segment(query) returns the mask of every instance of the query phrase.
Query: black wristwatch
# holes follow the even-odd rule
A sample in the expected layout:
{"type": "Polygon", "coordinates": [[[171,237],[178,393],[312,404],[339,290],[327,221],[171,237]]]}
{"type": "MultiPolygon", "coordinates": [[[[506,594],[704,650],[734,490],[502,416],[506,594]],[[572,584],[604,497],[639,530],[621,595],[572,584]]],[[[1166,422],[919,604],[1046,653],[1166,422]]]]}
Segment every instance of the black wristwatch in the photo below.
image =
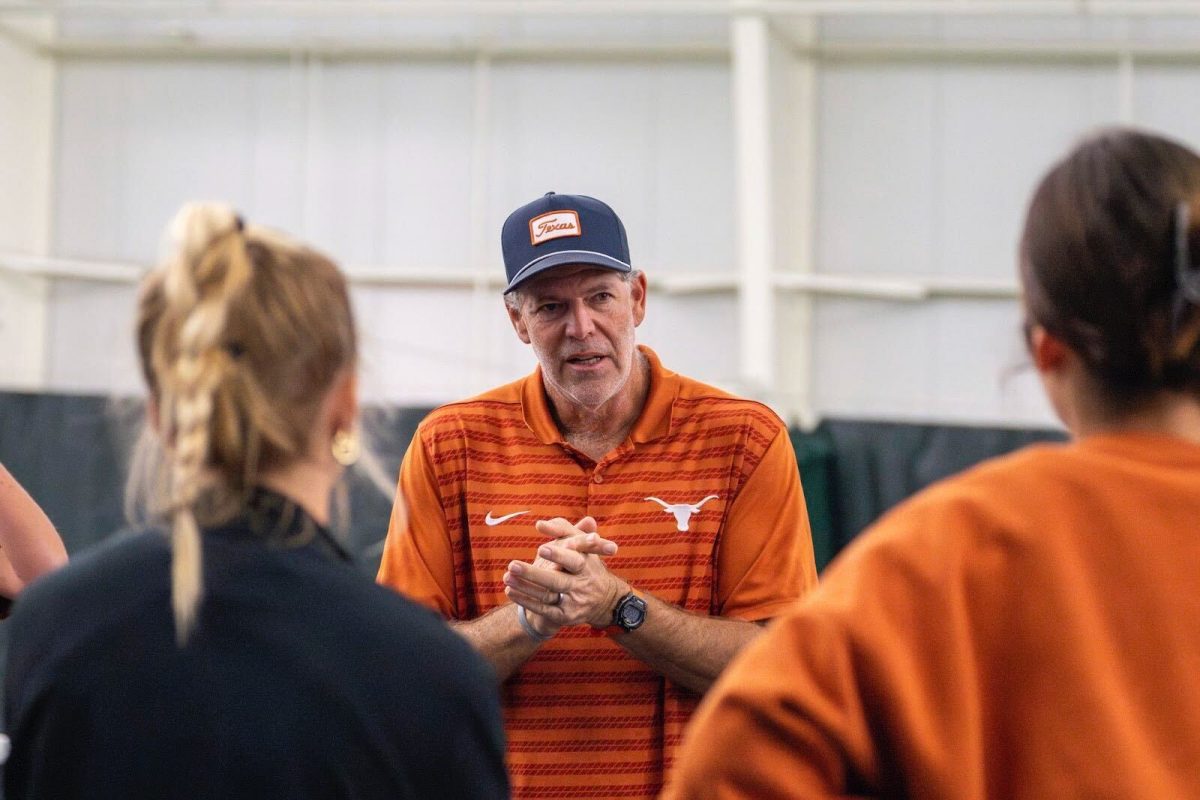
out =
{"type": "Polygon", "coordinates": [[[647,605],[644,599],[635,592],[631,591],[620,599],[615,607],[612,625],[606,630],[615,633],[629,633],[640,627],[645,621],[647,610],[647,605]]]}

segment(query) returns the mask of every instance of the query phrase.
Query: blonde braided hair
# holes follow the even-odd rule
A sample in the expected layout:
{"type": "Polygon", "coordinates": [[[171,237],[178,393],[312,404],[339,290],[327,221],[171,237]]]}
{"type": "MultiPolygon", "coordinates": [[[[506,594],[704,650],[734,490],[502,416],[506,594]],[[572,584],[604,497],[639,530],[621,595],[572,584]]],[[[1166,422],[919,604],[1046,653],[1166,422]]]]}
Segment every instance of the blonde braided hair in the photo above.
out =
{"type": "Polygon", "coordinates": [[[193,628],[203,596],[201,525],[217,524],[235,515],[262,474],[306,456],[321,400],[339,373],[355,364],[356,340],[345,280],[331,260],[268,230],[244,226],[232,209],[218,204],[189,204],[179,211],[169,229],[171,252],[160,269],[147,276],[140,301],[137,335],[144,375],[158,408],[159,434],[167,449],[165,513],[169,515],[172,549],[171,594],[177,641],[183,646],[193,628]]]}
{"type": "Polygon", "coordinates": [[[188,639],[202,595],[202,562],[200,534],[194,510],[202,495],[219,480],[209,467],[215,395],[234,370],[230,353],[223,345],[232,300],[250,283],[251,268],[237,215],[224,206],[186,205],[173,221],[170,232],[177,254],[167,262],[163,278],[164,317],[170,321],[151,356],[160,382],[160,409],[164,438],[171,443],[170,507],[172,515],[172,604],[178,640],[182,644],[188,639]]]}

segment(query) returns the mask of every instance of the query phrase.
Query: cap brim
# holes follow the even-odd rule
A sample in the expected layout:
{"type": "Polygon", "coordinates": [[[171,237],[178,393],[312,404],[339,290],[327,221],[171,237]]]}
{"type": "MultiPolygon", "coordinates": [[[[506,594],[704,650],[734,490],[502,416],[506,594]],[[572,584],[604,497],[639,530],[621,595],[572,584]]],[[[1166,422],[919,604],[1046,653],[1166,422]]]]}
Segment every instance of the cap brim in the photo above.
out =
{"type": "Polygon", "coordinates": [[[548,254],[527,264],[516,274],[503,291],[505,295],[526,281],[550,269],[570,265],[586,265],[604,268],[628,274],[633,269],[631,265],[599,252],[583,250],[570,250],[548,254]]]}

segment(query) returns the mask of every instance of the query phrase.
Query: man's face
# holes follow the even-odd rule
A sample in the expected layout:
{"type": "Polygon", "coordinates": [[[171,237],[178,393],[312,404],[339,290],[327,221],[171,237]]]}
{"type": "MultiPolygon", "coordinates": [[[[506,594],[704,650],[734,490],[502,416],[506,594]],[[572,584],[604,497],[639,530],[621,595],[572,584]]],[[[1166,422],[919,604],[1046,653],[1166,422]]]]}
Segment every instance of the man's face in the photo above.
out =
{"type": "Polygon", "coordinates": [[[553,393],[582,408],[596,409],[620,393],[628,384],[635,361],[635,329],[645,317],[645,275],[639,274],[627,283],[613,270],[584,266],[563,266],[533,278],[520,289],[521,299],[519,310],[509,309],[510,318],[519,337],[533,348],[547,385],[553,393]]]}

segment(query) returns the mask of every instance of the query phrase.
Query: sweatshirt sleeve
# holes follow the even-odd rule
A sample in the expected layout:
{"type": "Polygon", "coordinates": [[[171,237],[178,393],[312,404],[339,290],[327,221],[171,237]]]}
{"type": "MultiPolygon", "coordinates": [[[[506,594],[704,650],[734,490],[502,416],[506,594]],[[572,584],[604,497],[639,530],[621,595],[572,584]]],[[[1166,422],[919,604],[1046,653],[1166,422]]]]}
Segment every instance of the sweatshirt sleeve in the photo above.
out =
{"type": "MultiPolygon", "coordinates": [[[[961,509],[943,508],[929,514],[927,508],[892,516],[864,534],[828,568],[820,587],[783,614],[731,664],[704,700],[689,728],[668,798],[810,798],[884,794],[911,796],[971,796],[980,786],[984,757],[979,722],[985,697],[980,669],[980,595],[1012,577],[993,573],[1000,558],[990,550],[971,549],[969,531],[980,525],[961,509]]],[[[989,652],[1003,651],[1002,639],[989,644],[989,652]]]]}

